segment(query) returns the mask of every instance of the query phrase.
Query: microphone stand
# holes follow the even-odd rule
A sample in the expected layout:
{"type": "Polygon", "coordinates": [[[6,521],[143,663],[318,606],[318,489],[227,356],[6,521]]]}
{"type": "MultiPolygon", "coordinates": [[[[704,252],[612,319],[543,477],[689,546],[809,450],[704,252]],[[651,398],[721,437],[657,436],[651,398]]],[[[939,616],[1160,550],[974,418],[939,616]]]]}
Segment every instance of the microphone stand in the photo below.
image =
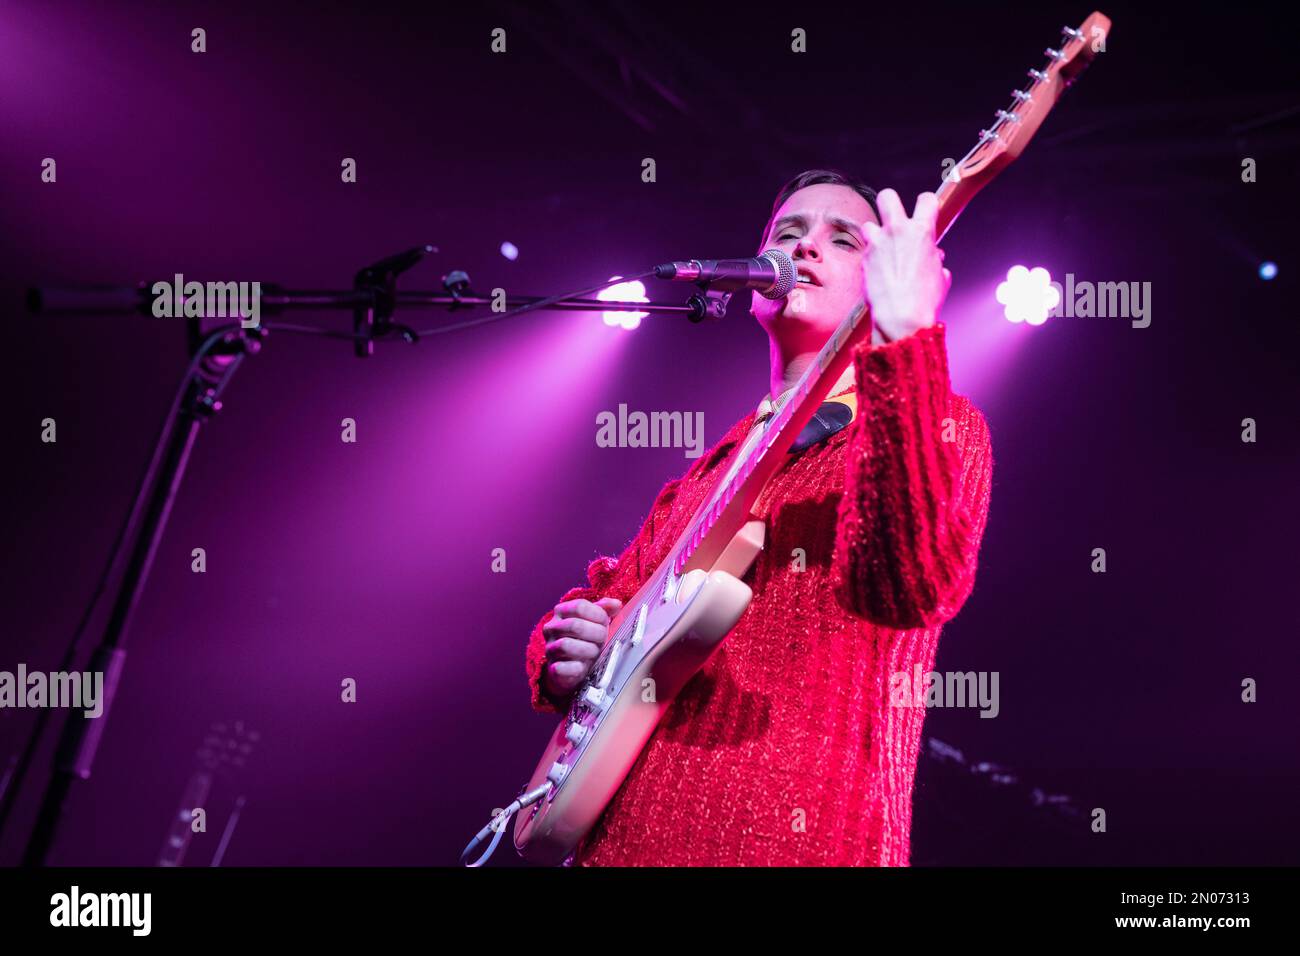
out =
{"type": "MultiPolygon", "coordinates": [[[[222,408],[221,397],[244,358],[260,351],[267,332],[260,325],[246,329],[239,323],[205,334],[199,317],[186,317],[190,363],[177,400],[164,425],[159,448],[142,478],[132,511],[108,567],[111,575],[123,547],[131,550],[102,636],[89,662],[89,670],[104,672],[102,711],[98,719],[71,712],[63,726],[53,765],[21,863],[25,866],[44,866],[74,781],[88,779],[125,663],[126,637],[201,426],[222,408]]],[[[397,291],[397,279],[435,247],[417,246],[359,270],[350,291],[293,291],[263,283],[258,307],[273,315],[289,309],[344,309],[353,311],[354,354],[359,357],[372,356],[374,340],[395,332],[408,342],[417,343],[421,333],[392,320],[399,306],[445,306],[452,310],[494,304],[494,300],[470,294],[468,274],[457,270],[446,275],[443,293],[397,291]]],[[[129,287],[87,289],[29,288],[26,302],[30,311],[61,313],[140,313],[152,317],[152,282],[129,287]]],[[[685,305],[607,301],[574,297],[506,297],[507,311],[493,316],[497,320],[541,308],[586,311],[629,311],[685,315],[695,322],[720,315],[718,304],[722,296],[704,288],[685,305]]],[[[0,827],[9,815],[44,728],[44,710],[0,800],[0,827]]],[[[586,291],[597,291],[613,283],[607,282],[586,291]]]]}
{"type": "MultiPolygon", "coordinates": [[[[127,563],[101,639],[88,664],[88,671],[104,673],[102,711],[96,719],[75,711],[67,717],[55,754],[54,765],[22,861],[23,866],[43,865],[74,779],[88,779],[110,709],[121,681],[126,656],[125,639],[201,425],[221,409],[220,397],[244,358],[259,351],[264,333],[258,328],[230,330],[222,334],[209,355],[195,354],[177,414],[171,419],[163,441],[162,454],[154,458],[146,472],[122,541],[132,542],[127,563]]],[[[191,341],[197,338],[199,319],[189,319],[191,341]]]]}

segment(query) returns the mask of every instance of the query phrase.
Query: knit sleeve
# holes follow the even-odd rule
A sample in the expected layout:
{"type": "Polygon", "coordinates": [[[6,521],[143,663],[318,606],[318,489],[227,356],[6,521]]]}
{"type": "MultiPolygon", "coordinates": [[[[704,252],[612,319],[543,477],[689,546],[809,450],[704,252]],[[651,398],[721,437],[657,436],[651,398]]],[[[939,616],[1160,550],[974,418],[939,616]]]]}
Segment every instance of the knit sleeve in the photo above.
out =
{"type": "MultiPolygon", "coordinates": [[[[589,563],[587,570],[588,585],[567,590],[558,603],[577,599],[596,600],[607,595],[626,603],[654,569],[643,566],[643,557],[653,542],[657,522],[662,525],[682,479],[673,479],[661,489],[639,531],[618,557],[600,556],[589,563]]],[[[525,664],[531,691],[531,704],[536,711],[554,713],[567,709],[568,700],[552,698],[542,687],[546,642],[541,628],[555,616],[552,609],[534,625],[528,640],[525,664]]]]}
{"type": "Polygon", "coordinates": [[[930,628],[954,617],[973,589],[977,555],[987,519],[993,460],[987,421],[969,400],[950,391],[944,324],[937,323],[890,344],[859,346],[854,356],[858,410],[847,445],[845,491],[840,502],[832,578],[838,600],[848,610],[872,622],[895,629],[930,628]]]}

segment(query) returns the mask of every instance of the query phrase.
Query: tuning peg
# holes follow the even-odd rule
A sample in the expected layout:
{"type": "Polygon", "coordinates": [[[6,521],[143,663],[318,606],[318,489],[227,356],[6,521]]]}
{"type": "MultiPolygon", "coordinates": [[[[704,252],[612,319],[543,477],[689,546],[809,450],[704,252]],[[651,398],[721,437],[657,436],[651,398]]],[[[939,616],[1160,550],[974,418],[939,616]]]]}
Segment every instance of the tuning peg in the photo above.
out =
{"type": "Polygon", "coordinates": [[[1027,74],[1037,81],[1046,83],[1049,79],[1048,75],[1045,72],[1034,69],[1030,69],[1027,74]]]}
{"type": "Polygon", "coordinates": [[[1001,122],[1019,122],[1020,118],[1015,112],[1010,112],[1000,109],[995,112],[1001,122]]]}
{"type": "Polygon", "coordinates": [[[1073,40],[1083,39],[1083,33],[1079,30],[1067,26],[1062,28],[1063,35],[1073,40]]]}
{"type": "Polygon", "coordinates": [[[1031,95],[1018,89],[1014,89],[1010,94],[1018,101],[1024,103],[1030,102],[1032,98],[1031,95]]]}
{"type": "Polygon", "coordinates": [[[1049,47],[1044,51],[1047,56],[1055,60],[1061,60],[1065,58],[1065,54],[1061,51],[1049,47]]]}

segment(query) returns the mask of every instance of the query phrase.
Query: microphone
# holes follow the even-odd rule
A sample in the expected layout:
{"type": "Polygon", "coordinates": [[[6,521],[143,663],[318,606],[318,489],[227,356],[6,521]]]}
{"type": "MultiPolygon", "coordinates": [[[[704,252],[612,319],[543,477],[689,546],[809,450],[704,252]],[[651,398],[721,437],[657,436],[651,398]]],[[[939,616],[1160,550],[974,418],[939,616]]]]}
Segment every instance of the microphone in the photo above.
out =
{"type": "Polygon", "coordinates": [[[720,260],[697,260],[670,262],[656,266],[652,273],[659,279],[696,282],[721,290],[754,289],[768,299],[782,299],[794,289],[797,279],[794,264],[787,254],[779,250],[768,250],[758,257],[752,258],[720,260]]]}

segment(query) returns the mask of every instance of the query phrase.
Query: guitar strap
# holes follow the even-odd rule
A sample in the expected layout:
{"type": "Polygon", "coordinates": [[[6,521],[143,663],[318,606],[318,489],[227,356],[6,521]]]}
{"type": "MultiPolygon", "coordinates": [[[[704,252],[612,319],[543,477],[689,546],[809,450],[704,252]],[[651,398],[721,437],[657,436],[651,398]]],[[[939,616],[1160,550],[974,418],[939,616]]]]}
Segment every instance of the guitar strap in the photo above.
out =
{"type": "MultiPolygon", "coordinates": [[[[852,392],[823,402],[789,448],[789,454],[796,455],[827,440],[850,424],[856,412],[856,396],[852,392]]],[[[770,511],[769,484],[760,493],[753,510],[754,517],[767,520],[770,511]]]]}

